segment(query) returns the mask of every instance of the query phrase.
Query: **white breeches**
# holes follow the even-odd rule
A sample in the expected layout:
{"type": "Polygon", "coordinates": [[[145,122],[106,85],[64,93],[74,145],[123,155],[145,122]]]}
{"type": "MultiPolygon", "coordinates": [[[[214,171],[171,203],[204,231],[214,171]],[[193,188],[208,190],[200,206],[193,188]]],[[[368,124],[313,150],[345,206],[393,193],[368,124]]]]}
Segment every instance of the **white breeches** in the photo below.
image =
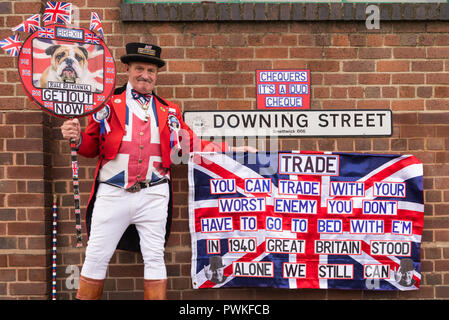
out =
{"type": "Polygon", "coordinates": [[[98,189],[92,216],[91,231],[86,250],[86,256],[81,273],[83,276],[94,279],[105,279],[107,268],[110,260],[122,235],[130,224],[135,224],[140,238],[140,245],[144,262],[144,279],[166,279],[167,277],[164,259],[164,248],[166,229],[168,203],[169,199],[169,187],[168,183],[145,188],[135,193],[131,193],[120,188],[100,183],[98,189]]]}

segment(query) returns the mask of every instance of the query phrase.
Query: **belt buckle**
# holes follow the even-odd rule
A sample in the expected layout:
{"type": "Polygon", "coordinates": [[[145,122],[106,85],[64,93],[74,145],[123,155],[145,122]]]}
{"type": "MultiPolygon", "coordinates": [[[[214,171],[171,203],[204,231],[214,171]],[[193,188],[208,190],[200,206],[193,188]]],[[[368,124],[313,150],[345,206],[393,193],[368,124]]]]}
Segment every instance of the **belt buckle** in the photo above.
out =
{"type": "Polygon", "coordinates": [[[125,190],[129,191],[127,192],[135,193],[141,190],[141,186],[140,183],[136,183],[136,184],[125,190]]]}

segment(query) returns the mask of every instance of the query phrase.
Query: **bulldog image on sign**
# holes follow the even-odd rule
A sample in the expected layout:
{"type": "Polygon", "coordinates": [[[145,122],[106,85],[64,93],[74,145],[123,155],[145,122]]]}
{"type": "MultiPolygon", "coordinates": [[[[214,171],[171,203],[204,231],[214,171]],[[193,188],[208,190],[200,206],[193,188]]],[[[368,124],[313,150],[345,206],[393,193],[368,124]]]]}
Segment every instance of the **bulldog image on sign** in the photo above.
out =
{"type": "Polygon", "coordinates": [[[86,46],[77,43],[71,44],[56,43],[41,49],[45,50],[39,55],[49,58],[44,60],[47,64],[40,77],[35,85],[41,88],[49,88],[49,82],[70,83],[88,85],[90,86],[92,92],[103,92],[103,85],[96,78],[102,70],[92,72],[93,67],[89,68],[89,64],[96,53],[97,52],[89,50],[86,46]]]}

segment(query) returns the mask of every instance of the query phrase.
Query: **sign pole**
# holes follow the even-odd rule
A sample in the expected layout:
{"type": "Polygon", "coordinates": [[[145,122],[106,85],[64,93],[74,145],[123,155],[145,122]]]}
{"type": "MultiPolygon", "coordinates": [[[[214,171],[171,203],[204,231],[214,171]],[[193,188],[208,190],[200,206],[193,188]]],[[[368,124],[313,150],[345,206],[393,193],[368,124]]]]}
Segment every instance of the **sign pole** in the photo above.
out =
{"type": "Polygon", "coordinates": [[[76,230],[76,236],[77,238],[76,247],[79,248],[83,247],[81,233],[81,216],[80,203],[79,188],[78,171],[79,173],[78,162],[77,145],[75,139],[71,139],[70,142],[71,151],[72,171],[72,179],[73,185],[74,199],[76,226],[75,224],[76,230]]]}

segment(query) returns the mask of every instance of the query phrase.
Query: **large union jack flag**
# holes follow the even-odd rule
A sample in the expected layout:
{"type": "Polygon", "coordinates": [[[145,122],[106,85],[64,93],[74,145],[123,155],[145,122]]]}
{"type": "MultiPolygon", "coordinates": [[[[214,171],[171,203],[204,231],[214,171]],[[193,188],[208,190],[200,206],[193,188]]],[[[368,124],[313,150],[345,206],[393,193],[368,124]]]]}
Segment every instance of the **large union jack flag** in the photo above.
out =
{"type": "Polygon", "coordinates": [[[48,1],[46,5],[46,8],[43,15],[43,21],[44,25],[56,23],[69,24],[71,23],[71,16],[72,4],[64,2],[48,1]]]}
{"type": "Polygon", "coordinates": [[[332,289],[382,290],[417,290],[421,281],[420,248],[423,225],[423,164],[413,155],[380,155],[345,153],[301,152],[227,154],[209,153],[192,153],[189,162],[189,220],[192,243],[192,282],[194,288],[241,287],[311,288],[332,289]]]}
{"type": "Polygon", "coordinates": [[[20,31],[25,32],[32,33],[38,30],[40,26],[40,14],[36,14],[28,18],[22,23],[12,28],[12,31],[20,31]]]}
{"type": "Polygon", "coordinates": [[[0,48],[1,48],[6,51],[9,55],[14,56],[18,56],[20,49],[22,45],[19,35],[13,35],[0,41],[0,48]]]}

